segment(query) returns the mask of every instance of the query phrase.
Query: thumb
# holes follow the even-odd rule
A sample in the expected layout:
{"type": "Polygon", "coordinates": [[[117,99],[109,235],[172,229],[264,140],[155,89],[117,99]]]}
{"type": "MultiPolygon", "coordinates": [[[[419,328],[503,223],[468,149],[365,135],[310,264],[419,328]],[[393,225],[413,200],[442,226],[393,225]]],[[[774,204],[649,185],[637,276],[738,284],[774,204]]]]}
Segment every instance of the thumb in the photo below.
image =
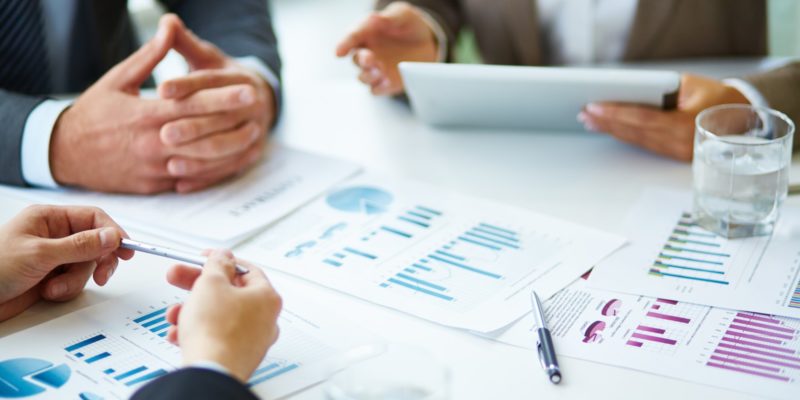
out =
{"type": "Polygon", "coordinates": [[[56,266],[89,261],[98,259],[114,251],[119,247],[122,236],[121,230],[113,228],[103,228],[84,231],[59,239],[47,239],[46,242],[44,258],[49,261],[49,265],[56,266]]]}
{"type": "Polygon", "coordinates": [[[103,78],[104,82],[120,89],[138,89],[152,73],[155,68],[164,58],[171,48],[175,35],[174,28],[168,24],[160,23],[159,28],[155,36],[141,47],[134,53],[111,69],[103,78]]]}
{"type": "Polygon", "coordinates": [[[174,49],[183,56],[191,68],[193,70],[215,68],[223,67],[227,58],[224,53],[212,44],[198,37],[184,25],[180,18],[173,14],[167,14],[162,17],[161,22],[175,32],[174,43],[174,49]]]}

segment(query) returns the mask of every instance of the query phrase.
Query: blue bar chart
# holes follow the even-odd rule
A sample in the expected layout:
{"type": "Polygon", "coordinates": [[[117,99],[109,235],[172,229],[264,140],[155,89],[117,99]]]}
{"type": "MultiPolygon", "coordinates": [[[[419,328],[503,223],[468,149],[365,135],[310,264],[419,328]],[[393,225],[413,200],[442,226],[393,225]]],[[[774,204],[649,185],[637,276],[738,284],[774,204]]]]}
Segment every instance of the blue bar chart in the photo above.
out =
{"type": "Polygon", "coordinates": [[[493,261],[500,259],[502,253],[520,250],[522,246],[520,234],[514,230],[483,222],[480,222],[465,230],[454,233],[450,240],[407,265],[380,284],[381,288],[397,288],[428,297],[437,301],[450,302],[462,300],[457,297],[459,290],[450,287],[449,282],[454,270],[468,277],[491,282],[505,279],[502,273],[497,272],[493,261]]]}
{"type": "Polygon", "coordinates": [[[374,178],[366,174],[330,191],[327,195],[309,204],[244,245],[241,254],[283,271],[367,300],[453,326],[479,324],[495,329],[519,317],[530,306],[522,292],[536,281],[540,292],[556,291],[623,243],[625,239],[518,208],[437,190],[427,185],[397,180],[374,178]],[[468,317],[469,313],[482,314],[482,318],[468,317]]]}
{"type": "MultiPolygon", "coordinates": [[[[322,264],[336,268],[351,266],[357,268],[370,265],[388,258],[405,248],[416,238],[422,236],[436,229],[444,213],[431,207],[420,205],[415,205],[393,215],[385,208],[380,208],[381,212],[385,212],[390,215],[381,219],[380,224],[352,238],[347,244],[323,255],[321,260],[322,264]]],[[[371,207],[371,214],[377,214],[377,207],[371,207]]],[[[349,207],[348,209],[360,209],[357,207],[349,207]]]]}
{"type": "Polygon", "coordinates": [[[146,361],[140,365],[128,366],[131,362],[130,353],[137,350],[128,343],[117,337],[112,337],[103,333],[99,333],[82,339],[64,347],[64,351],[76,358],[83,361],[89,367],[101,372],[110,379],[128,387],[137,385],[151,380],[166,374],[166,369],[150,367],[146,361]]]}
{"type": "Polygon", "coordinates": [[[132,320],[137,324],[143,328],[156,335],[163,338],[167,336],[168,330],[170,325],[166,320],[166,315],[167,307],[163,307],[156,310],[135,318],[132,320]]]}
{"type": "Polygon", "coordinates": [[[726,268],[731,258],[731,254],[726,251],[727,240],[696,226],[690,215],[686,212],[673,230],[667,242],[661,250],[649,271],[650,275],[658,277],[708,283],[718,285],[729,285],[730,281],[726,276],[726,268]]]}
{"type": "Polygon", "coordinates": [[[300,366],[295,363],[288,363],[283,361],[277,362],[268,359],[260,366],[255,370],[248,382],[248,386],[254,386],[275,378],[296,369],[300,366]]]}

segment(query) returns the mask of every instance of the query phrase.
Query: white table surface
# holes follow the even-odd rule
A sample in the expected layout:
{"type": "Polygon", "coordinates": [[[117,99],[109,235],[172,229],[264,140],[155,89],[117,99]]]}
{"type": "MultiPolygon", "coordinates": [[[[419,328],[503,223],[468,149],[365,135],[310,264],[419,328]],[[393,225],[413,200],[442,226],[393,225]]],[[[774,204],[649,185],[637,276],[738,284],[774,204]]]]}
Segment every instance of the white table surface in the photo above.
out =
{"type": "MultiPolygon", "coordinates": [[[[659,157],[598,134],[476,131],[462,132],[436,130],[420,125],[406,105],[391,99],[375,99],[355,79],[356,71],[347,60],[335,60],[332,53],[337,39],[369,10],[369,0],[314,1],[310,0],[277,0],[274,8],[285,64],[285,109],[276,139],[292,146],[356,161],[370,170],[433,183],[448,189],[505,202],[610,231],[619,231],[619,224],[642,191],[651,185],[690,190],[691,166],[659,157]]],[[[272,280],[285,297],[287,307],[302,301],[318,303],[339,311],[358,325],[367,327],[390,342],[410,344],[426,348],[451,367],[452,378],[452,399],[668,399],[753,398],[743,394],[566,357],[561,358],[565,381],[556,387],[546,381],[533,352],[495,343],[395,312],[343,294],[272,272],[272,280]]],[[[163,280],[168,261],[141,254],[131,262],[120,266],[113,280],[104,289],[92,285],[75,301],[63,304],[38,304],[19,317],[0,324],[0,337],[163,280]]],[[[0,222],[6,221],[27,204],[12,198],[0,198],[0,222]]],[[[323,383],[294,395],[296,399],[323,399],[323,383]]],[[[789,206],[800,206],[798,199],[791,199],[789,206]]]]}

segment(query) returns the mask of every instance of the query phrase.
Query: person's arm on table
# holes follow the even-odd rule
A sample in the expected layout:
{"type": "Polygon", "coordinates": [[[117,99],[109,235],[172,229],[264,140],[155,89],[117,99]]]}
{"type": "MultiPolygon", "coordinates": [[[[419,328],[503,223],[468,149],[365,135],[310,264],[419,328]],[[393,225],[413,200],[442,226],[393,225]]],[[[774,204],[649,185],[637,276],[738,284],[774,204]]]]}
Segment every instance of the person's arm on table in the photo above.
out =
{"type": "MultiPolygon", "coordinates": [[[[161,22],[158,34],[133,54],[110,70],[76,100],[73,105],[61,114],[55,125],[50,142],[50,165],[53,176],[59,184],[86,188],[99,191],[147,194],[175,190],[178,180],[167,171],[167,160],[174,155],[173,149],[163,145],[160,139],[161,128],[168,122],[189,117],[223,113],[252,105],[255,101],[253,88],[240,86],[223,87],[197,93],[179,100],[144,99],[139,96],[139,88],[174,44],[176,37],[175,26],[161,22]]],[[[243,168],[246,160],[239,160],[237,164],[243,168]]]]}
{"type": "Polygon", "coordinates": [[[90,277],[99,285],[104,285],[114,273],[120,259],[130,259],[133,255],[132,251],[119,248],[120,240],[127,235],[107,214],[97,208],[81,207],[32,206],[26,209],[0,229],[0,321],[14,317],[40,300],[55,301],[68,301],[79,295],[90,277]]]}
{"type": "Polygon", "coordinates": [[[168,279],[173,285],[192,292],[184,304],[172,306],[167,313],[167,321],[172,324],[167,337],[172,342],[180,346],[185,367],[162,377],[146,385],[134,394],[133,399],[255,399],[245,384],[268,350],[278,338],[277,319],[281,309],[281,298],[273,288],[260,268],[248,264],[250,272],[244,275],[236,275],[235,268],[237,261],[229,251],[214,251],[209,254],[209,261],[203,269],[180,265],[173,267],[168,274],[168,279]]]}
{"type": "Polygon", "coordinates": [[[401,61],[441,62],[450,58],[449,53],[463,22],[459,2],[455,0],[437,0],[391,1],[378,1],[377,7],[380,11],[374,12],[358,27],[344,38],[337,47],[335,55],[342,57],[352,54],[353,61],[360,70],[358,79],[370,87],[374,95],[394,95],[402,93],[404,89],[398,66],[401,61]]]}

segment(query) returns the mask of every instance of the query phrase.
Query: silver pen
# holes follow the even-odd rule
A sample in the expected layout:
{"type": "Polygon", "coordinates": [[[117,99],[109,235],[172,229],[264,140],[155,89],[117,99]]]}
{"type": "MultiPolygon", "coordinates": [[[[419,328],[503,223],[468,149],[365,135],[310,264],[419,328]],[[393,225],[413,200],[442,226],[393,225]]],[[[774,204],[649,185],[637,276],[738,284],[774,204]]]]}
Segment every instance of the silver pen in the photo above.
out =
{"type": "MultiPolygon", "coordinates": [[[[167,258],[203,267],[208,259],[206,257],[163,247],[123,238],[120,245],[121,248],[133,250],[167,258]]],[[[248,273],[249,269],[237,264],[236,267],[236,273],[240,275],[248,273]]]]}
{"type": "Polygon", "coordinates": [[[531,291],[531,298],[533,313],[535,319],[537,323],[538,343],[537,347],[540,364],[545,371],[549,379],[553,384],[557,384],[561,382],[562,378],[559,365],[556,357],[554,345],[549,328],[547,327],[544,310],[541,302],[535,291],[531,291]]]}

